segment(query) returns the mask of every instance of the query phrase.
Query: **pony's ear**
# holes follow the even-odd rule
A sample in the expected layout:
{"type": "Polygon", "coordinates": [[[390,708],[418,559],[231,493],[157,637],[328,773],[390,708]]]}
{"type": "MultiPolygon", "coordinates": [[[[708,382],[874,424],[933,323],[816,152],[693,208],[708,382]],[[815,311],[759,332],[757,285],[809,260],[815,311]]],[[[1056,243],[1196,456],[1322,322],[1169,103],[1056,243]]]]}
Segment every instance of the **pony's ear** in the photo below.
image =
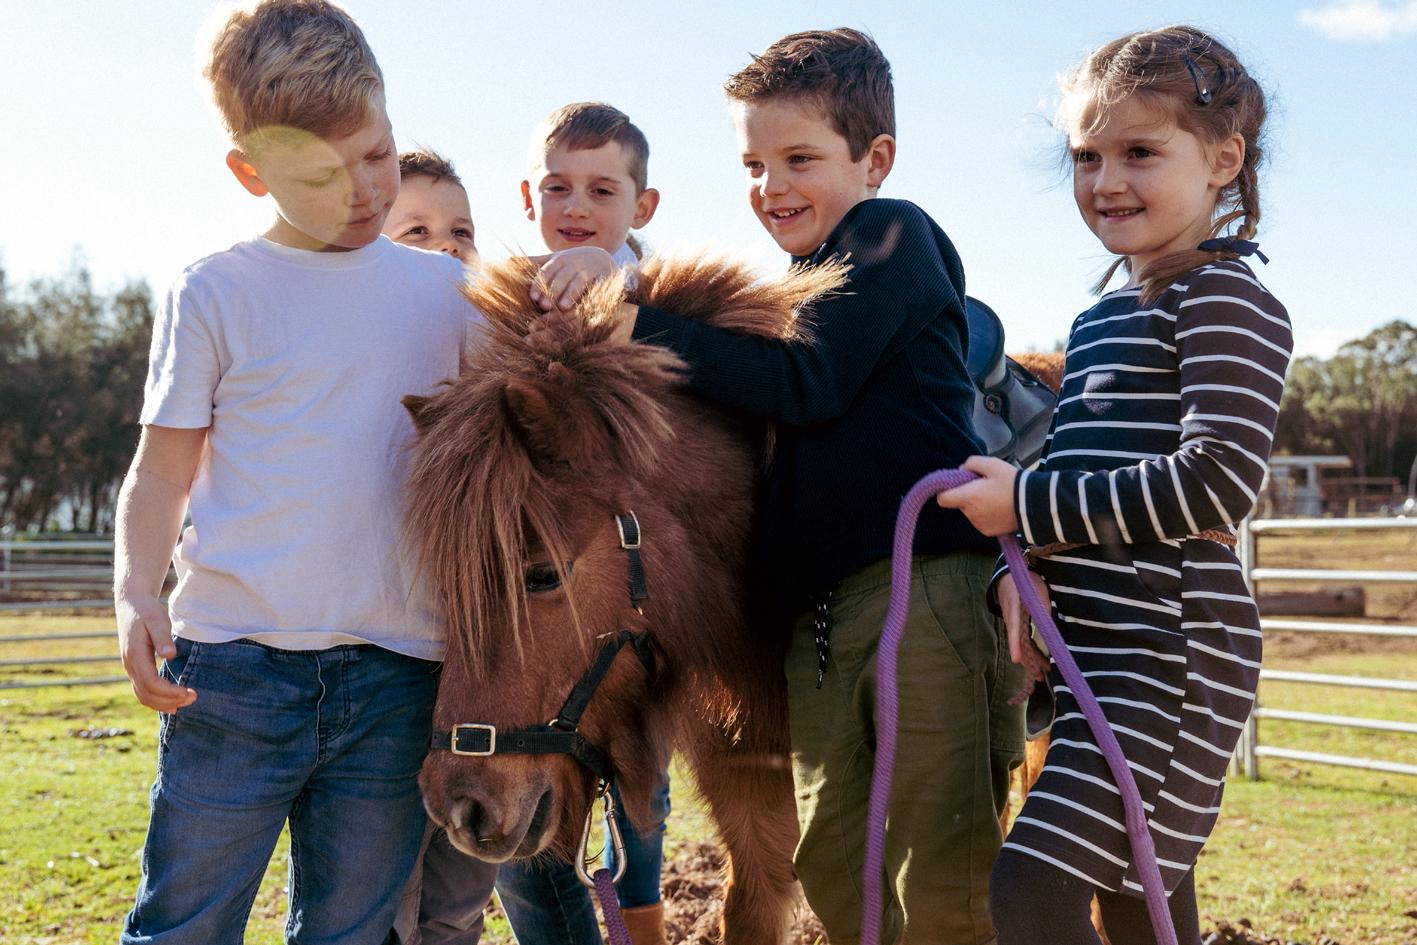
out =
{"type": "Polygon", "coordinates": [[[435,397],[410,394],[402,398],[401,403],[409,413],[417,433],[421,438],[436,421],[441,412],[434,407],[435,397]]]}
{"type": "Polygon", "coordinates": [[[557,412],[546,391],[539,385],[524,379],[514,378],[509,380],[503,391],[504,405],[534,461],[550,461],[558,459],[557,412]]]}

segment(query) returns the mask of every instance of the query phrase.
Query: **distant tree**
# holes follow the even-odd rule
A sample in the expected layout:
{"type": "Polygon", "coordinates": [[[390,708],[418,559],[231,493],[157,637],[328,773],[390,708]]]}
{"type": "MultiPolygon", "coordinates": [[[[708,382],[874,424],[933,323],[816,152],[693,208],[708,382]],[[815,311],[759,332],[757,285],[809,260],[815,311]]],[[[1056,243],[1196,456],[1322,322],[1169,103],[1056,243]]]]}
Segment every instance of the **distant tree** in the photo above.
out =
{"type": "Polygon", "coordinates": [[[145,283],[130,284],[110,298],[94,292],[88,270],[78,263],[62,277],[33,281],[22,295],[6,291],[0,298],[0,465],[0,524],[22,529],[51,527],[57,507],[67,501],[74,514],[73,528],[94,531],[105,529],[116,485],[133,450],[152,316],[151,297],[145,283]]]}
{"type": "Polygon", "coordinates": [[[1309,356],[1295,359],[1291,364],[1288,373],[1278,421],[1274,446],[1275,451],[1290,454],[1330,454],[1343,451],[1331,437],[1327,420],[1320,417],[1326,410],[1320,409],[1320,404],[1330,401],[1334,396],[1325,358],[1309,356]]]}
{"type": "Polygon", "coordinates": [[[85,514],[81,523],[76,515],[76,527],[89,533],[106,529],[120,479],[135,449],[153,318],[152,297],[146,283],[131,283],[113,297],[103,329],[88,366],[87,386],[91,393],[82,414],[82,423],[74,471],[69,481],[72,505],[85,514]]]}
{"type": "Polygon", "coordinates": [[[1417,448],[1417,326],[1396,320],[1341,346],[1331,359],[1301,358],[1292,364],[1281,409],[1275,448],[1288,452],[1301,453],[1338,451],[1351,457],[1357,475],[1405,477],[1417,448]]]}

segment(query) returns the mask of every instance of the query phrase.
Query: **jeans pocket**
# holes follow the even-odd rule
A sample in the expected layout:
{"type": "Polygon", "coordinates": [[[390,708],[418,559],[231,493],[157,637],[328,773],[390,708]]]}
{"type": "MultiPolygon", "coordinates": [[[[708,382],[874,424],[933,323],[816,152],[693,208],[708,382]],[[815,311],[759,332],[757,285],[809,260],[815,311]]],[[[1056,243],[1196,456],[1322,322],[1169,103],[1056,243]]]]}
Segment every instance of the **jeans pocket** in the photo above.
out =
{"type": "MultiPolygon", "coordinates": [[[[175,652],[174,656],[165,660],[159,668],[159,675],[170,683],[187,688],[194,688],[192,681],[199,663],[203,645],[180,637],[174,637],[173,641],[175,652]]],[[[169,713],[160,713],[159,740],[159,751],[166,749],[175,729],[180,723],[180,716],[183,710],[179,709],[169,713]]]]}

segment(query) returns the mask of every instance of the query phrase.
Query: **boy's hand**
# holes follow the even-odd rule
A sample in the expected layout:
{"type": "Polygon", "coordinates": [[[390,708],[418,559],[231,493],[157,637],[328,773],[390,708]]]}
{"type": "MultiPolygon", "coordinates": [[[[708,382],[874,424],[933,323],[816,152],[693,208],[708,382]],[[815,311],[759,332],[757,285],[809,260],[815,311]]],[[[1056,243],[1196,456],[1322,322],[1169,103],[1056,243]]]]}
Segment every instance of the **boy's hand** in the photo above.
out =
{"type": "Polygon", "coordinates": [[[172,640],[170,619],[164,605],[155,597],[132,598],[120,595],[115,601],[120,652],[124,668],[132,683],[133,690],[140,703],[159,712],[173,712],[194,702],[197,696],[194,690],[171,683],[158,674],[155,664],[156,657],[169,658],[175,656],[176,650],[172,640]]]}
{"type": "Polygon", "coordinates": [[[1019,526],[1014,506],[1014,490],[1019,469],[1003,460],[981,456],[970,456],[962,467],[982,477],[964,485],[938,493],[937,502],[941,507],[961,510],[980,533],[991,537],[1014,533],[1019,526]]]}
{"type": "Polygon", "coordinates": [[[598,247],[586,246],[561,251],[553,254],[541,267],[541,273],[546,287],[545,291],[535,284],[531,290],[532,301],[545,312],[554,309],[567,310],[575,304],[594,281],[615,274],[617,268],[610,254],[598,247]]]}
{"type": "MultiPolygon", "coordinates": [[[[1009,573],[1002,577],[997,586],[998,599],[1007,632],[1011,661],[1024,668],[1024,682],[1020,690],[1009,699],[1009,704],[1016,705],[1026,701],[1037,683],[1046,680],[1050,661],[1034,643],[1029,631],[1031,619],[1023,602],[1013,574],[1009,573]]],[[[1046,585],[1038,575],[1030,571],[1029,576],[1045,607],[1051,607],[1050,595],[1046,585]]]]}

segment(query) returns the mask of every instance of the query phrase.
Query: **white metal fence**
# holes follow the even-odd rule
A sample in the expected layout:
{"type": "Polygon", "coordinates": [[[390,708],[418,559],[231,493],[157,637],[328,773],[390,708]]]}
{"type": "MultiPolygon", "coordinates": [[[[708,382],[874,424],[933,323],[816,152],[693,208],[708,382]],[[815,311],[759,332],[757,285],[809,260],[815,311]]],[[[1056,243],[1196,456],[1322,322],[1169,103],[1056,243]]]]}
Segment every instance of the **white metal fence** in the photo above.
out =
{"type": "MultiPolygon", "coordinates": [[[[112,606],[113,540],[96,538],[91,540],[0,541],[0,608],[0,612],[36,612],[112,606]]],[[[118,664],[114,631],[0,635],[0,644],[62,644],[72,641],[106,638],[115,641],[114,653],[107,655],[0,658],[0,669],[21,671],[76,664],[118,664]]],[[[89,677],[58,676],[48,679],[22,680],[0,679],[0,690],[104,684],[128,681],[124,674],[89,677]]]]}
{"type": "MultiPolygon", "coordinates": [[[[1259,536],[1273,533],[1398,530],[1417,530],[1417,519],[1262,519],[1249,522],[1240,530],[1239,557],[1251,590],[1262,581],[1343,581],[1367,584],[1390,583],[1417,584],[1417,571],[1297,569],[1256,567],[1256,547],[1259,536]]],[[[1268,719],[1417,735],[1417,723],[1272,709],[1258,703],[1245,727],[1235,755],[1235,766],[1251,781],[1259,778],[1259,758],[1271,757],[1417,776],[1417,765],[1381,759],[1328,754],[1260,743],[1260,720],[1268,719]]],[[[1261,669],[1260,680],[1417,693],[1417,680],[1392,679],[1261,669]]],[[[1364,624],[1340,621],[1318,621],[1261,618],[1261,629],[1297,632],[1359,634],[1390,637],[1417,637],[1417,626],[1364,624]]]]}
{"type": "MultiPolygon", "coordinates": [[[[0,588],[10,596],[37,590],[54,591],[29,600],[0,604],[0,609],[29,611],[111,606],[112,540],[0,542],[0,588]],[[63,600],[60,591],[77,596],[63,600]]],[[[1264,581],[1342,581],[1366,584],[1391,583],[1417,584],[1417,571],[1376,571],[1262,568],[1256,566],[1256,542],[1262,534],[1402,529],[1417,530],[1417,519],[1259,519],[1242,526],[1238,552],[1250,588],[1264,581]]],[[[1417,722],[1385,720],[1284,710],[1257,705],[1243,732],[1234,764],[1249,780],[1259,778],[1259,758],[1270,757],[1413,775],[1417,775],[1417,765],[1380,759],[1340,756],[1260,743],[1260,721],[1267,719],[1417,735],[1417,722]]],[[[1261,669],[1260,680],[1417,693],[1417,681],[1261,669]]],[[[1262,618],[1261,628],[1295,632],[1361,634],[1385,637],[1417,637],[1417,626],[1359,624],[1350,622],[1262,618]]],[[[117,653],[107,656],[0,659],[0,669],[24,669],[67,664],[117,662],[117,653]]],[[[52,680],[0,681],[0,690],[52,686],[97,685],[127,680],[121,676],[57,677],[52,680]]],[[[110,633],[70,633],[0,636],[0,644],[54,643],[114,636],[110,633]]]]}

